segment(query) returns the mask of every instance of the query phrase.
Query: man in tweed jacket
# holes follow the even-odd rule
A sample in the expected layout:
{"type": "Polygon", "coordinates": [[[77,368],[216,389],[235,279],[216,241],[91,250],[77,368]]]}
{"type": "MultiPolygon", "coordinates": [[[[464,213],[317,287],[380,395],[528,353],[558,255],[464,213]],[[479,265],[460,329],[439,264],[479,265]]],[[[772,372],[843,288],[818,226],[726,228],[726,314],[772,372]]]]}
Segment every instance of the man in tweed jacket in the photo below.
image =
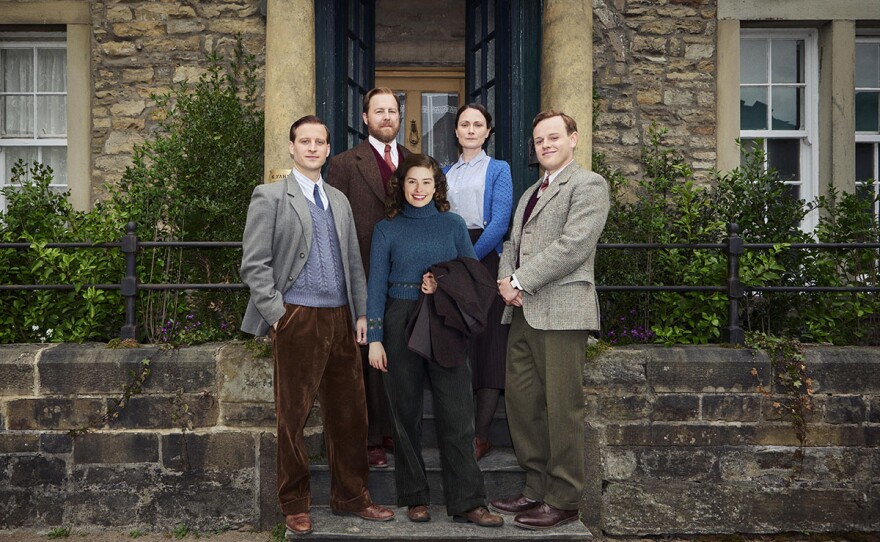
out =
{"type": "Polygon", "coordinates": [[[499,270],[499,290],[507,305],[502,322],[511,324],[507,352],[506,397],[508,421],[517,459],[526,472],[526,484],[519,496],[492,501],[491,506],[502,513],[516,514],[514,524],[525,529],[547,529],[576,520],[585,478],[584,461],[585,414],[582,390],[583,366],[589,330],[599,330],[599,310],[594,281],[594,261],[596,246],[610,207],[606,180],[574,163],[573,153],[579,137],[574,119],[556,110],[541,112],[533,121],[534,150],[546,175],[524,193],[515,212],[509,241],[504,244],[499,270]]]}

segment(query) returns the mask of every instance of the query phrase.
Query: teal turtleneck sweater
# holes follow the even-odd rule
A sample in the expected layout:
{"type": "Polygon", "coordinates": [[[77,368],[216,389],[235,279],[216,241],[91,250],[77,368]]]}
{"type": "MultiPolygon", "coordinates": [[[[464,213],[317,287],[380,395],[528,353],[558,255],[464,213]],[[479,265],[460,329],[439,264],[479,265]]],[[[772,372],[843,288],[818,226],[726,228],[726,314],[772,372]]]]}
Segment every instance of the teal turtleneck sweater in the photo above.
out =
{"type": "Polygon", "coordinates": [[[477,258],[464,221],[459,215],[449,212],[439,212],[433,202],[419,209],[405,202],[402,212],[393,218],[380,221],[374,228],[371,249],[367,309],[368,327],[367,338],[369,342],[381,342],[383,338],[383,321],[387,298],[418,300],[423,275],[432,265],[462,257],[477,258]]]}

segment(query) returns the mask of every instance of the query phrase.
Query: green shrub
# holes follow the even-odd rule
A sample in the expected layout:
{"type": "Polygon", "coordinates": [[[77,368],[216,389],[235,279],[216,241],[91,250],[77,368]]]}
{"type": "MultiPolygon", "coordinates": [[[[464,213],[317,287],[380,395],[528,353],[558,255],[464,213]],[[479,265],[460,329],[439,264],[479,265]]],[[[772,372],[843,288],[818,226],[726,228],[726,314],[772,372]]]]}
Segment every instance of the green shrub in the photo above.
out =
{"type": "Polygon", "coordinates": [[[47,248],[48,242],[79,242],[100,243],[118,240],[121,230],[117,229],[118,218],[112,210],[100,204],[93,212],[85,213],[74,210],[68,200],[69,192],[59,193],[50,189],[52,169],[36,163],[28,167],[20,162],[13,166],[13,182],[2,190],[8,202],[0,235],[1,242],[30,242],[33,246],[28,250],[0,250],[0,284],[74,284],[74,291],[29,291],[3,292],[0,296],[0,343],[31,342],[81,342],[89,340],[105,340],[118,332],[122,324],[121,298],[118,291],[108,291],[85,287],[89,284],[118,283],[124,271],[122,256],[117,249],[69,249],[47,248]]]}

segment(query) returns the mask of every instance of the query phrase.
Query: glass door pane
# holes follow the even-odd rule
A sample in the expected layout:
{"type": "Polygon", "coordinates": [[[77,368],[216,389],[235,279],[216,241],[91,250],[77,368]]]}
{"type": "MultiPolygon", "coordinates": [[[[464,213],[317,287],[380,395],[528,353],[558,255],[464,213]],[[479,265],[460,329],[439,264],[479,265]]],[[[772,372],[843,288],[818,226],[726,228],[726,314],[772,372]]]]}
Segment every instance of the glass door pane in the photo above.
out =
{"type": "Polygon", "coordinates": [[[434,93],[424,92],[422,96],[421,104],[422,108],[422,152],[432,156],[444,167],[453,163],[458,159],[458,154],[454,132],[455,117],[459,104],[459,97],[457,93],[434,93]]]}

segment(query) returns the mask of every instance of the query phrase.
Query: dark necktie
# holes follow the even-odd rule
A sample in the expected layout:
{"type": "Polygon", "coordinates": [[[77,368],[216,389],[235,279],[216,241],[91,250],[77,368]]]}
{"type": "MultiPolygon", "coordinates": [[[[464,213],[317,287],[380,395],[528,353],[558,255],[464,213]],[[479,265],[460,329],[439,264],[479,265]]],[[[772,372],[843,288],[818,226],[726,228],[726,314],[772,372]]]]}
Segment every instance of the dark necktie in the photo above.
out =
{"type": "Polygon", "coordinates": [[[392,172],[396,169],[394,164],[392,160],[391,151],[391,146],[388,144],[386,144],[384,150],[384,160],[392,172]]]}
{"type": "Polygon", "coordinates": [[[322,200],[318,184],[314,184],[314,196],[315,204],[319,209],[323,210],[324,208],[324,204],[322,200]]]}
{"type": "Polygon", "coordinates": [[[549,175],[545,175],[544,179],[538,190],[537,196],[540,197],[548,187],[549,185],[549,175]]]}

